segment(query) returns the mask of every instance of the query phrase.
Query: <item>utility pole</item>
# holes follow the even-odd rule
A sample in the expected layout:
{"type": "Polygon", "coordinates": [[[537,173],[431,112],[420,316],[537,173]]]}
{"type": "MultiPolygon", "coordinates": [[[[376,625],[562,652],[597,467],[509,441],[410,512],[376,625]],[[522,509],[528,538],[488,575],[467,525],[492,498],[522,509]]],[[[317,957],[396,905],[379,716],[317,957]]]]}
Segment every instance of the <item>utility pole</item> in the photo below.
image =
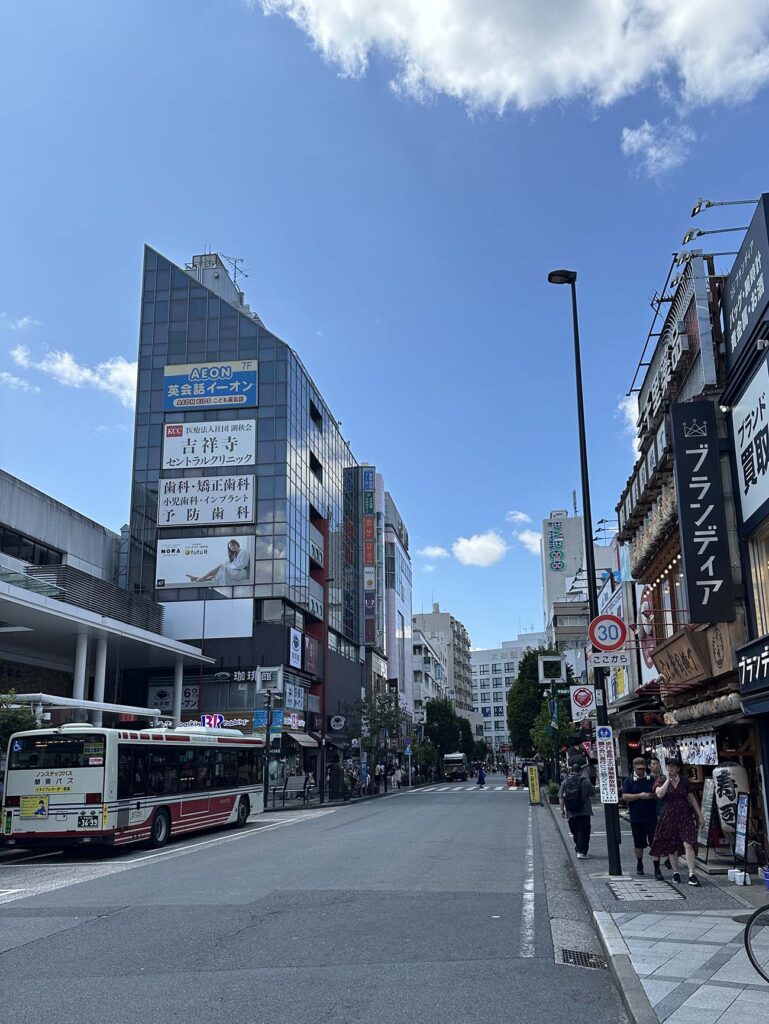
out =
{"type": "Polygon", "coordinates": [[[272,710],[273,690],[265,690],[266,702],[267,716],[263,770],[263,808],[267,809],[269,798],[269,772],[270,758],[272,714],[272,710]]]}
{"type": "MultiPolygon", "coordinates": [[[[589,612],[591,622],[598,614],[598,607],[588,465],[583,393],[576,285],[577,273],[571,270],[555,270],[548,275],[548,281],[553,284],[569,284],[571,289],[579,442],[583,514],[583,526],[589,612]]],[[[606,803],[604,807],[609,865],[609,875],[621,877],[622,871],[619,848],[621,840],[618,805],[606,803]]],[[[594,667],[594,682],[598,726],[608,725],[608,713],[603,667],[594,667]]]]}

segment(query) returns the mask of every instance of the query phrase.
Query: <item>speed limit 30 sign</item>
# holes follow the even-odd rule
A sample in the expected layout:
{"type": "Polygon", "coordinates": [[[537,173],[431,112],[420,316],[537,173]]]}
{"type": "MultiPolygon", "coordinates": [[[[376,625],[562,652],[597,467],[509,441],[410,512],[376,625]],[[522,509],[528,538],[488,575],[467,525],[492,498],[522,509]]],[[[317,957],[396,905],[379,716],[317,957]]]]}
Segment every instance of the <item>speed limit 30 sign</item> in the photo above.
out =
{"type": "Polygon", "coordinates": [[[602,614],[593,619],[589,626],[588,632],[589,638],[594,647],[600,651],[607,652],[617,651],[625,645],[628,634],[627,626],[620,617],[610,614],[602,614]]]}

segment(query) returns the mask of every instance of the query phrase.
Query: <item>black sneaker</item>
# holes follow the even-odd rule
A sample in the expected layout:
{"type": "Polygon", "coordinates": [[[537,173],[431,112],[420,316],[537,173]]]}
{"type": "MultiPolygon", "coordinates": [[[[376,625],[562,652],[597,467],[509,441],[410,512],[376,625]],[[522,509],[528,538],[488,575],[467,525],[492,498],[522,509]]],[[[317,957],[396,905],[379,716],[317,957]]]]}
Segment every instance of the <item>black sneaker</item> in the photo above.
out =
{"type": "Polygon", "coordinates": [[[654,879],[660,881],[664,881],[664,876],[658,866],[654,872],[654,879]]]}
{"type": "Polygon", "coordinates": [[[691,874],[688,880],[688,884],[691,886],[700,887],[701,883],[695,874],[691,874]]]}
{"type": "Polygon", "coordinates": [[[641,862],[638,862],[636,870],[636,874],[642,877],[645,873],[643,865],[641,862]]]}
{"type": "Polygon", "coordinates": [[[680,873],[676,871],[677,872],[674,872],[672,876],[672,881],[675,883],[679,883],[680,885],[681,879],[680,873]]]}

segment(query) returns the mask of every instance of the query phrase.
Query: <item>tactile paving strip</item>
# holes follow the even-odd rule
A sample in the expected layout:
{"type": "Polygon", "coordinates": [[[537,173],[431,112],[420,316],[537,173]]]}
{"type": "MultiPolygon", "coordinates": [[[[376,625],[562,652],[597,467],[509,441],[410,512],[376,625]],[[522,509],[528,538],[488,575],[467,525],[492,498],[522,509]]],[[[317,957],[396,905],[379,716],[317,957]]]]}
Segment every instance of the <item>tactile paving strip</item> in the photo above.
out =
{"type": "Polygon", "coordinates": [[[616,899],[626,901],[667,901],[687,898],[669,883],[665,881],[648,880],[640,879],[612,879],[607,882],[608,887],[616,899]]]}

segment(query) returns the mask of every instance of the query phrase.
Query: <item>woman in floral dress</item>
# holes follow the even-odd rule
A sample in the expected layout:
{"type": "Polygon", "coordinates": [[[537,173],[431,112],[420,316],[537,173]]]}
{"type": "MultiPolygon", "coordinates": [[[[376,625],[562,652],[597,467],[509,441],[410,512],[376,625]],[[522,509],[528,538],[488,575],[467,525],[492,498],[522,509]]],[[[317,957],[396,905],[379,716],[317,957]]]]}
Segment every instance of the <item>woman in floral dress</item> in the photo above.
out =
{"type": "Polygon", "coordinates": [[[695,819],[702,827],[704,820],[697,799],[690,791],[687,781],[680,776],[681,763],[675,758],[665,758],[667,778],[659,777],[655,780],[656,797],[663,802],[650,852],[654,860],[669,856],[673,869],[672,882],[680,883],[681,877],[678,871],[678,856],[685,854],[689,875],[689,885],[697,886],[701,885],[695,873],[695,860],[697,840],[697,830],[695,819]]]}

